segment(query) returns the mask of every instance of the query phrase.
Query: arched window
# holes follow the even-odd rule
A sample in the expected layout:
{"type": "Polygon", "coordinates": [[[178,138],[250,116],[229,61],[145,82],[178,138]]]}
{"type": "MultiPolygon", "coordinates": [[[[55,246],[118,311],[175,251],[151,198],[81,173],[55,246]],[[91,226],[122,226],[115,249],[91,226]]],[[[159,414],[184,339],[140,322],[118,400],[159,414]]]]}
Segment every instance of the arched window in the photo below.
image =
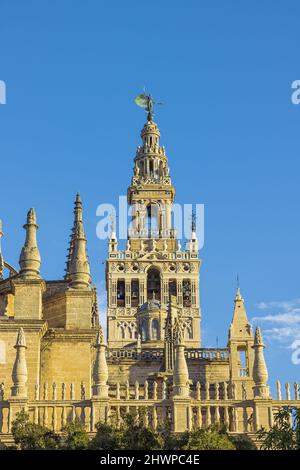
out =
{"type": "Polygon", "coordinates": [[[161,296],[161,292],[160,294],[161,289],[160,274],[158,270],[154,269],[150,269],[148,272],[147,281],[147,296],[148,300],[155,299],[160,300],[161,296]]]}
{"type": "Polygon", "coordinates": [[[139,281],[137,280],[132,280],[131,283],[131,306],[133,307],[137,307],[139,304],[139,281]]]}
{"type": "Polygon", "coordinates": [[[125,339],[125,330],[124,326],[120,326],[119,329],[120,338],[123,339],[125,339]]]}
{"type": "Polygon", "coordinates": [[[117,305],[120,307],[124,307],[125,305],[125,281],[123,280],[118,280],[117,285],[117,305]]]}
{"type": "Polygon", "coordinates": [[[159,222],[158,218],[159,214],[159,209],[157,204],[149,204],[147,207],[147,228],[150,236],[152,235],[150,234],[155,234],[155,232],[159,230],[159,222]]]}
{"type": "Polygon", "coordinates": [[[151,328],[151,332],[152,340],[158,340],[159,338],[159,321],[157,319],[153,319],[152,322],[151,328]]]}
{"type": "Polygon", "coordinates": [[[183,294],[183,306],[186,307],[190,307],[191,305],[191,285],[190,280],[183,280],[182,288],[183,294]]]}
{"type": "Polygon", "coordinates": [[[177,296],[177,284],[175,279],[171,279],[169,282],[169,294],[175,296],[177,296]]]}
{"type": "Polygon", "coordinates": [[[147,323],[145,319],[142,322],[141,329],[141,333],[142,341],[146,341],[147,339],[147,323]]]}

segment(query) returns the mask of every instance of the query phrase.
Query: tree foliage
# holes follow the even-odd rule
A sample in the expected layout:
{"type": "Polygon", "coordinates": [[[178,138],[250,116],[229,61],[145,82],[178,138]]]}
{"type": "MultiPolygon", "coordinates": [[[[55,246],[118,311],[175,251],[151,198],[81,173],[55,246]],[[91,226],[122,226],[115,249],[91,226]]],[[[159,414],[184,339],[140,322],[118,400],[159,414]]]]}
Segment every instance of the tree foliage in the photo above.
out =
{"type": "Polygon", "coordinates": [[[60,440],[59,436],[52,431],[45,427],[38,424],[31,423],[29,420],[29,415],[23,410],[16,414],[16,418],[12,424],[12,433],[16,444],[19,445],[22,450],[45,449],[58,449],[60,445],[60,440]]]}
{"type": "Polygon", "coordinates": [[[278,410],[274,417],[274,425],[269,430],[261,429],[256,433],[261,443],[261,449],[268,450],[300,450],[300,409],[286,406],[278,410]]]}
{"type": "Polygon", "coordinates": [[[83,424],[77,419],[63,428],[60,436],[44,426],[30,422],[28,414],[24,411],[19,412],[12,424],[12,432],[16,443],[22,450],[33,449],[68,449],[121,450],[229,450],[234,450],[238,448],[252,448],[236,442],[229,436],[225,428],[221,426],[209,426],[208,428],[198,429],[178,435],[171,434],[171,424],[166,420],[158,431],[153,431],[146,422],[144,409],[139,409],[139,416],[135,413],[127,413],[122,416],[122,423],[120,427],[112,418],[110,424],[100,423],[96,424],[96,435],[90,440],[83,424]]]}
{"type": "Polygon", "coordinates": [[[62,430],[63,438],[61,446],[66,449],[75,450],[83,450],[89,448],[89,438],[84,426],[77,417],[74,422],[66,424],[62,430]]]}

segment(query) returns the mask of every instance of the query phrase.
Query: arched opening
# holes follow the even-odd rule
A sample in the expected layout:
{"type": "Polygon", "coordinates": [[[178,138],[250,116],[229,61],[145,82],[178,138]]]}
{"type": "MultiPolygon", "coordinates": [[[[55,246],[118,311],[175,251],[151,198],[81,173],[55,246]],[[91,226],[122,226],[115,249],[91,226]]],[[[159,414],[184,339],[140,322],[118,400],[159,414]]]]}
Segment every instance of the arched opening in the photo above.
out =
{"type": "Polygon", "coordinates": [[[150,236],[155,234],[159,229],[159,209],[157,204],[149,204],[147,207],[147,219],[146,224],[149,235],[150,236]]]}
{"type": "Polygon", "coordinates": [[[175,279],[171,279],[169,282],[169,294],[175,296],[176,298],[177,294],[177,283],[175,279]]]}
{"type": "Polygon", "coordinates": [[[160,300],[161,296],[161,289],[160,272],[156,269],[151,269],[148,271],[147,282],[147,298],[148,300],[155,299],[160,300]]]}
{"type": "Polygon", "coordinates": [[[159,338],[159,321],[157,319],[153,319],[152,321],[151,328],[151,334],[152,340],[158,340],[159,338]]]}
{"type": "Polygon", "coordinates": [[[117,306],[122,307],[126,306],[125,305],[125,281],[123,280],[118,280],[117,285],[117,306]]]}
{"type": "Polygon", "coordinates": [[[143,319],[141,326],[141,335],[142,341],[146,341],[147,339],[147,323],[145,319],[143,319]]]}
{"type": "Polygon", "coordinates": [[[126,335],[125,334],[125,330],[124,326],[120,326],[119,329],[120,338],[123,340],[124,340],[126,335]]]}
{"type": "Polygon", "coordinates": [[[191,284],[190,280],[183,280],[182,288],[183,294],[183,306],[186,307],[190,307],[191,305],[191,284]]]}
{"type": "Polygon", "coordinates": [[[132,280],[131,283],[131,306],[133,307],[137,307],[139,304],[139,281],[137,280],[132,280]]]}

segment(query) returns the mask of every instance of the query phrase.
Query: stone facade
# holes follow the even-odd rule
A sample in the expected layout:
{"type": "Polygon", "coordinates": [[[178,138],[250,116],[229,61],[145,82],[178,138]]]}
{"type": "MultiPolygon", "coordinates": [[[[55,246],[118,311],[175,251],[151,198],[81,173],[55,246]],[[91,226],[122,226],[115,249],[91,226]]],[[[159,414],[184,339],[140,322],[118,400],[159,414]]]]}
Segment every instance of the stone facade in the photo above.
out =
{"type": "Polygon", "coordinates": [[[141,133],[142,144],[137,150],[134,162],[134,173],[128,191],[128,202],[132,210],[132,221],[125,250],[118,250],[118,240],[113,226],[109,244],[106,268],[107,304],[107,345],[99,322],[96,289],[92,287],[80,196],[75,196],[74,219],[64,280],[46,281],[40,275],[41,260],[36,237],[38,228],[34,209],[29,210],[25,226],[26,238],[20,257],[20,269],[16,270],[6,262],[0,250],[0,439],[9,442],[12,422],[17,412],[23,408],[28,411],[34,422],[44,424],[58,431],[69,421],[80,418],[90,433],[94,432],[97,421],[110,421],[114,415],[121,426],[122,412],[144,408],[143,418],[147,425],[157,429],[167,417],[176,433],[222,421],[231,433],[253,433],[262,426],[267,428],[272,425],[274,411],[284,404],[300,406],[298,385],[294,384],[293,398],[288,383],[286,387],[286,397],[282,398],[280,382],[277,383],[277,399],[272,399],[267,385],[268,375],[263,353],[264,345],[259,328],[254,334],[248,320],[240,288],[236,293],[233,316],[229,331],[227,348],[202,348],[200,340],[200,322],[199,273],[201,262],[199,258],[194,219],[191,224],[191,238],[183,249],[172,225],[172,207],[176,191],[171,180],[165,148],[160,145],[160,132],[150,110],[141,133]]]}

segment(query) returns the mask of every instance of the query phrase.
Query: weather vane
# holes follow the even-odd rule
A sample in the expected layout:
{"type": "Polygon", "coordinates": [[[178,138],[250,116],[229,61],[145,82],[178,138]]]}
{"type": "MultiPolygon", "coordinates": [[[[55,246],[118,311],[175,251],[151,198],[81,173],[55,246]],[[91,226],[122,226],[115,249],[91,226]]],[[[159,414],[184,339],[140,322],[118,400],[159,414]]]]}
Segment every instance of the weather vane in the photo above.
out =
{"type": "Polygon", "coordinates": [[[152,94],[147,95],[145,91],[144,93],[137,96],[136,96],[134,100],[137,106],[144,108],[147,113],[147,120],[151,122],[154,114],[153,111],[153,104],[157,105],[161,105],[164,103],[154,101],[152,96],[150,95],[152,94]]]}

